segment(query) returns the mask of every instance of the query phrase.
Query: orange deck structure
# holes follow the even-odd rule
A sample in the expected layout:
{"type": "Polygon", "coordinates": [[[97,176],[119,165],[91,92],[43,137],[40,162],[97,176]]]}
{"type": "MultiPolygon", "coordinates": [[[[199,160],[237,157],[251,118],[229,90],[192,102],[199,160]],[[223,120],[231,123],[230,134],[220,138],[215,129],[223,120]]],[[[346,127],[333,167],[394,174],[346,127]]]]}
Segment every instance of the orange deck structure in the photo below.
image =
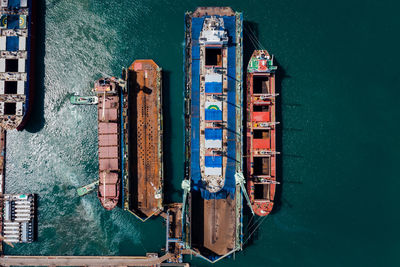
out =
{"type": "Polygon", "coordinates": [[[104,78],[96,81],[94,90],[98,96],[99,101],[98,106],[98,144],[99,166],[99,177],[98,198],[105,209],[110,210],[114,208],[118,203],[120,192],[120,164],[119,141],[119,120],[120,100],[118,94],[119,87],[116,78],[104,78]]]}
{"type": "Polygon", "coordinates": [[[276,180],[276,136],[275,103],[275,72],[276,68],[273,64],[273,60],[266,50],[255,50],[250,60],[247,71],[247,164],[248,192],[253,211],[259,216],[266,216],[272,211],[277,181],[276,180]]]}
{"type": "Polygon", "coordinates": [[[129,106],[129,125],[129,152],[130,164],[129,168],[130,176],[129,182],[130,200],[129,210],[142,220],[145,220],[153,215],[158,213],[163,210],[163,171],[162,148],[162,113],[161,90],[161,68],[152,60],[135,60],[128,70],[129,106]]]}

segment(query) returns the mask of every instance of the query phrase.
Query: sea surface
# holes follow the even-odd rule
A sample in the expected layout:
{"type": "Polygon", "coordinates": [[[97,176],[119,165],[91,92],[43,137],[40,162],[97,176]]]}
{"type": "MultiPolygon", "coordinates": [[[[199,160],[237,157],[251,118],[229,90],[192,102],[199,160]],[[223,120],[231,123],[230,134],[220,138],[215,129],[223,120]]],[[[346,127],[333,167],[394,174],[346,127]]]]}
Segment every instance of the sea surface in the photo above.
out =
{"type": "MultiPolygon", "coordinates": [[[[400,266],[400,177],[398,168],[400,160],[400,71],[399,2],[382,0],[295,1],[283,0],[278,1],[112,0],[105,1],[71,0],[38,0],[40,7],[35,71],[36,77],[35,104],[31,120],[23,132],[7,132],[6,189],[8,193],[38,193],[38,241],[31,244],[16,244],[15,248],[5,246],[6,255],[143,255],[148,252],[162,253],[165,242],[165,228],[161,219],[152,219],[144,224],[120,208],[108,212],[102,208],[95,194],[77,197],[76,188],[98,179],[96,106],[71,106],[68,99],[71,93],[90,94],[94,80],[104,75],[120,75],[122,68],[141,58],[153,58],[163,69],[163,83],[166,201],[181,201],[180,183],[183,177],[183,69],[184,13],[198,6],[213,5],[226,5],[243,12],[245,28],[245,65],[254,46],[267,48],[274,55],[279,68],[277,86],[280,93],[280,134],[278,139],[281,153],[279,162],[280,186],[274,213],[267,217],[251,236],[253,229],[246,229],[244,250],[214,266],[400,266]],[[256,36],[259,43],[252,43],[248,35],[256,36]]],[[[194,267],[210,265],[202,259],[186,257],[194,267]]]]}

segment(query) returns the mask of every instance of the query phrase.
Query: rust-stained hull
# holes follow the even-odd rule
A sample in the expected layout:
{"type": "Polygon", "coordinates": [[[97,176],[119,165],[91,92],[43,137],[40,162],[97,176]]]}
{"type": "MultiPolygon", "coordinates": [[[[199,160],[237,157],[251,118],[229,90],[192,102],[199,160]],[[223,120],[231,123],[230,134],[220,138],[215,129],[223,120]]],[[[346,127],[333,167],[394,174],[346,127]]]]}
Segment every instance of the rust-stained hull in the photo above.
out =
{"type": "Polygon", "coordinates": [[[256,50],[251,57],[247,71],[247,178],[248,176],[247,186],[248,192],[252,207],[256,215],[261,216],[266,216],[272,211],[276,188],[276,143],[275,96],[275,71],[276,67],[272,66],[272,59],[266,50],[256,50]]]}
{"type": "Polygon", "coordinates": [[[99,162],[99,176],[98,197],[103,207],[107,210],[112,210],[118,203],[120,192],[120,161],[119,138],[119,120],[120,104],[118,92],[119,91],[119,87],[115,78],[100,79],[95,85],[95,91],[97,94],[99,102],[98,105],[98,140],[99,144],[98,148],[99,162]]]}
{"type": "Polygon", "coordinates": [[[130,141],[130,146],[129,150],[130,156],[130,210],[141,219],[144,220],[160,212],[163,208],[163,174],[162,151],[162,113],[161,90],[161,68],[152,60],[136,60],[129,68],[129,81],[130,107],[129,111],[130,125],[129,129],[130,141]]]}

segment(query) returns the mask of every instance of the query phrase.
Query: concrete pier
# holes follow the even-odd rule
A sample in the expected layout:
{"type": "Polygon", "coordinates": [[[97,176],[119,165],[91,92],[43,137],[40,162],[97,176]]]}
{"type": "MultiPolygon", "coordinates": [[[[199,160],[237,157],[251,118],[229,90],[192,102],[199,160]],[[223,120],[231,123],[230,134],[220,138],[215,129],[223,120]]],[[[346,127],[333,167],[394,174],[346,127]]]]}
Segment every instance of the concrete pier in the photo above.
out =
{"type": "Polygon", "coordinates": [[[0,259],[0,265],[3,266],[164,266],[161,264],[173,255],[168,253],[159,258],[156,254],[149,253],[144,257],[118,256],[2,256],[0,259]]]}

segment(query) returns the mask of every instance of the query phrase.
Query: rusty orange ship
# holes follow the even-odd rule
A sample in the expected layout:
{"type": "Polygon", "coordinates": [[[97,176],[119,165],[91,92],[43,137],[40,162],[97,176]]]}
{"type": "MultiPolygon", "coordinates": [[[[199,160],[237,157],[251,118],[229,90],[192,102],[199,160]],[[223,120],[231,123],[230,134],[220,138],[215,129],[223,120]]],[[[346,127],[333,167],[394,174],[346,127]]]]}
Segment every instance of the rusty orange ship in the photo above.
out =
{"type": "Polygon", "coordinates": [[[162,148],[162,113],[161,90],[161,68],[152,60],[135,60],[128,70],[129,107],[129,128],[129,154],[130,161],[129,170],[130,176],[129,183],[129,210],[143,221],[154,215],[159,213],[163,208],[163,171],[162,148]]]}
{"type": "Polygon", "coordinates": [[[259,216],[266,216],[272,211],[277,183],[276,178],[276,136],[275,100],[276,96],[275,87],[275,70],[277,69],[273,64],[273,59],[266,50],[256,50],[253,53],[248,65],[247,72],[247,175],[248,179],[247,186],[249,196],[253,211],[259,216]]]}
{"type": "Polygon", "coordinates": [[[113,77],[109,78],[102,78],[95,82],[94,90],[98,97],[98,144],[99,166],[99,176],[98,197],[103,207],[107,210],[112,210],[118,203],[120,192],[120,164],[119,141],[119,113],[120,107],[119,90],[120,90],[117,79],[113,77]]]}

